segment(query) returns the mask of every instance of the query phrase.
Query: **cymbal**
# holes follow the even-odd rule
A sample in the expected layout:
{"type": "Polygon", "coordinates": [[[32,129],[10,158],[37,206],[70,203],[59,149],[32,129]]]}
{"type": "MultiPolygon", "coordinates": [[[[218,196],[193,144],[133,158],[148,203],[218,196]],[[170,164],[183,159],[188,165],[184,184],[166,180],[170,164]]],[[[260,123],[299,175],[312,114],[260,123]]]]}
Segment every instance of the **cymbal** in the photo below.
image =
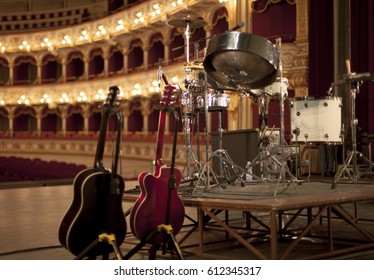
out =
{"type": "Polygon", "coordinates": [[[332,83],[331,85],[332,87],[350,83],[353,82],[373,81],[374,81],[374,73],[367,72],[365,73],[354,73],[343,75],[343,77],[342,79],[332,83]]]}
{"type": "Polygon", "coordinates": [[[169,25],[175,27],[186,28],[188,24],[190,28],[199,28],[204,26],[208,23],[204,21],[199,19],[194,19],[189,17],[189,16],[185,18],[173,19],[172,19],[167,22],[168,24],[169,25]]]}

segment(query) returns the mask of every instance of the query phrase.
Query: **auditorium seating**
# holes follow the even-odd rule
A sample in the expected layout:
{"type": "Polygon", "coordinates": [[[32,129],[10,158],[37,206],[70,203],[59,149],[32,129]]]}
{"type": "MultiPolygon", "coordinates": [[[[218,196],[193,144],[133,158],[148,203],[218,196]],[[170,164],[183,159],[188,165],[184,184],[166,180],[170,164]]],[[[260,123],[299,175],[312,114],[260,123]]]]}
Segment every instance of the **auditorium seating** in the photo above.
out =
{"type": "Polygon", "coordinates": [[[86,169],[86,166],[69,163],[54,161],[48,161],[42,160],[38,158],[32,159],[18,157],[12,156],[0,156],[0,182],[25,181],[50,180],[67,179],[72,179],[82,170],[86,169]]]}

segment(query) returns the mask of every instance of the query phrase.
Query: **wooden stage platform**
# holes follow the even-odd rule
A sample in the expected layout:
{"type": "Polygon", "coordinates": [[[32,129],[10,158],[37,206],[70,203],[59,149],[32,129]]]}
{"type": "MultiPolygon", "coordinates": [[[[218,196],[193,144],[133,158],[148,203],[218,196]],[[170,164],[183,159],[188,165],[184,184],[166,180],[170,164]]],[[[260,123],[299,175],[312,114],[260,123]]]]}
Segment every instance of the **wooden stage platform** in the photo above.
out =
{"type": "MultiPolygon", "coordinates": [[[[185,223],[185,229],[178,234],[177,238],[182,250],[204,258],[226,258],[206,251],[211,243],[208,235],[215,230],[223,233],[217,242],[225,242],[233,239],[245,249],[246,253],[240,255],[240,259],[324,259],[366,250],[374,249],[374,183],[366,181],[361,183],[351,184],[338,184],[335,189],[331,189],[331,183],[323,182],[305,182],[295,186],[291,186],[274,195],[276,186],[250,183],[243,186],[229,186],[225,189],[214,188],[209,191],[196,190],[191,194],[185,195],[183,186],[179,188],[186,209],[193,208],[197,210],[196,220],[186,216],[185,223]],[[303,246],[306,239],[312,242],[318,240],[318,250],[310,250],[310,255],[303,246]],[[198,235],[197,242],[191,251],[192,246],[188,241],[192,235],[198,235]],[[302,250],[303,254],[297,254],[298,250],[302,250]]],[[[130,190],[124,194],[124,202],[134,203],[139,194],[130,190]]],[[[231,255],[227,258],[237,258],[231,255]]]]}

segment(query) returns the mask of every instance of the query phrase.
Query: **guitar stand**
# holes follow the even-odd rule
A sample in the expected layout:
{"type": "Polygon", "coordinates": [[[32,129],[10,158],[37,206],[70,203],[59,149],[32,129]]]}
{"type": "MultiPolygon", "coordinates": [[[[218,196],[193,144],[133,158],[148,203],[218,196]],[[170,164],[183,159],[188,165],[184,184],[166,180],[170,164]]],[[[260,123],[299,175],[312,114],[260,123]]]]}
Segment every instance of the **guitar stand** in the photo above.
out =
{"type": "MultiPolygon", "coordinates": [[[[180,260],[184,260],[179,246],[173,233],[173,229],[171,225],[161,224],[156,229],[146,236],[146,238],[142,239],[134,248],[127,253],[124,257],[125,260],[129,259],[151,240],[153,237],[162,232],[164,241],[163,244],[162,253],[165,254],[168,248],[167,245],[171,245],[174,247],[168,249],[174,249],[178,256],[180,260]],[[169,238],[168,242],[164,242],[168,238],[169,238]]],[[[151,260],[155,259],[157,250],[159,249],[160,245],[161,244],[153,244],[149,250],[149,259],[151,260]]]]}
{"type": "MultiPolygon", "coordinates": [[[[73,259],[76,260],[80,260],[84,259],[87,256],[89,256],[90,251],[95,248],[98,244],[102,242],[106,242],[112,246],[116,255],[118,260],[123,260],[123,257],[119,248],[116,243],[116,239],[114,234],[103,233],[98,236],[98,237],[99,238],[94,241],[75,258],[73,259]]],[[[103,259],[109,259],[109,255],[107,254],[103,254],[103,259]]]]}
{"type": "MultiPolygon", "coordinates": [[[[175,249],[176,252],[180,260],[184,260],[179,246],[173,233],[173,229],[171,224],[169,224],[169,219],[170,209],[172,194],[171,190],[175,187],[175,177],[174,173],[177,138],[177,133],[179,117],[177,112],[174,108],[170,109],[168,107],[164,107],[160,110],[170,111],[174,113],[175,118],[175,122],[172,154],[170,168],[170,173],[168,185],[169,185],[168,197],[166,213],[165,218],[165,223],[158,225],[156,229],[152,231],[144,238],[131,250],[124,256],[126,260],[130,258],[152,239],[154,237],[161,232],[163,235],[162,247],[163,249],[162,251],[164,255],[167,250],[167,245],[171,245],[174,247],[168,249],[175,249]]],[[[161,244],[152,244],[152,245],[149,251],[149,259],[155,259],[157,250],[160,248],[161,244]]]]}

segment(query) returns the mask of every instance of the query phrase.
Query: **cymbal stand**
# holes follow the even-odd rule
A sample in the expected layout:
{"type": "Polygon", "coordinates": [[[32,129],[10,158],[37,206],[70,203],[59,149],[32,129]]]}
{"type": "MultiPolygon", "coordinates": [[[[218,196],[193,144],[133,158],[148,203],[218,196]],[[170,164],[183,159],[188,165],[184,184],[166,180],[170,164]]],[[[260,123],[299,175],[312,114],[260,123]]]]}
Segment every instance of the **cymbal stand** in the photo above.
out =
{"type": "Polygon", "coordinates": [[[350,94],[351,100],[351,124],[352,130],[351,134],[352,140],[352,151],[349,152],[347,157],[343,165],[339,167],[332,184],[332,189],[335,189],[337,183],[345,171],[348,175],[348,177],[353,183],[357,183],[357,180],[363,175],[370,171],[374,166],[373,162],[372,162],[364,156],[363,157],[362,153],[357,151],[357,147],[356,130],[358,124],[358,120],[356,118],[355,106],[356,100],[356,96],[359,91],[362,81],[351,82],[350,94]],[[368,168],[361,175],[359,169],[357,162],[357,156],[363,160],[368,164],[368,168]],[[352,161],[352,168],[351,173],[348,168],[352,161]]]}
{"type": "Polygon", "coordinates": [[[187,18],[186,25],[186,29],[185,33],[186,41],[186,65],[185,69],[186,77],[185,83],[187,90],[184,94],[186,98],[185,111],[182,118],[186,140],[186,145],[178,152],[178,156],[184,149],[186,152],[186,164],[184,169],[182,173],[185,174],[184,181],[193,181],[201,175],[203,169],[201,165],[198,160],[197,156],[191,145],[191,127],[193,126],[194,106],[194,98],[190,88],[191,86],[191,77],[190,77],[192,70],[190,66],[190,60],[189,56],[190,52],[190,22],[187,18]],[[194,167],[192,173],[190,168],[193,162],[194,167]]]}

